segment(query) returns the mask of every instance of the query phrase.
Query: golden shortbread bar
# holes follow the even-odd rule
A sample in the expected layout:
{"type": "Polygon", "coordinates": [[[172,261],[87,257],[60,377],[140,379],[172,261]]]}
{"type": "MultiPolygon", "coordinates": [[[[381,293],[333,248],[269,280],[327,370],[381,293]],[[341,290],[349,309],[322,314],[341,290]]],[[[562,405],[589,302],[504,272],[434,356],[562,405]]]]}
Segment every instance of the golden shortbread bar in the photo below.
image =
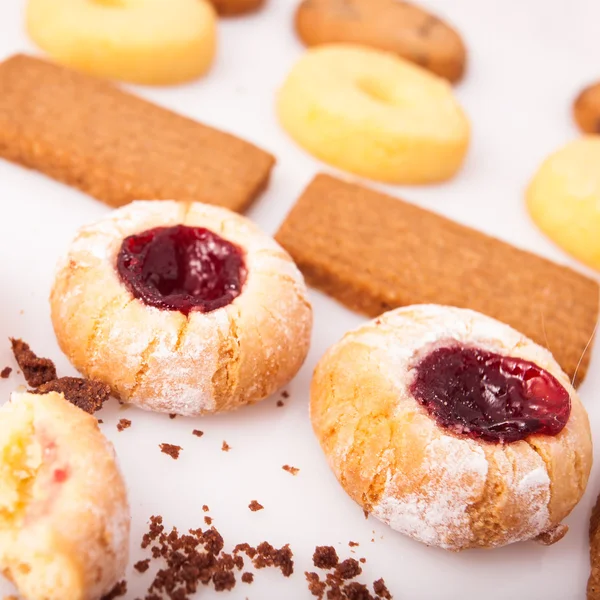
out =
{"type": "Polygon", "coordinates": [[[201,202],[218,205],[237,211],[246,209],[267,184],[274,161],[273,156],[247,142],[167,110],[121,90],[112,84],[33,57],[17,54],[0,64],[0,157],[40,171],[56,179],[79,189],[112,206],[120,206],[136,199],[172,199],[201,202]]]}
{"type": "Polygon", "coordinates": [[[276,236],[277,241],[291,254],[309,283],[334,297],[352,309],[374,316],[393,308],[414,304],[433,303],[473,309],[505,322],[551,351],[566,373],[578,382],[583,381],[590,359],[590,343],[598,316],[599,287],[596,282],[570,269],[556,264],[435,214],[381,193],[325,175],[319,175],[310,184],[285,220],[276,236]]]}

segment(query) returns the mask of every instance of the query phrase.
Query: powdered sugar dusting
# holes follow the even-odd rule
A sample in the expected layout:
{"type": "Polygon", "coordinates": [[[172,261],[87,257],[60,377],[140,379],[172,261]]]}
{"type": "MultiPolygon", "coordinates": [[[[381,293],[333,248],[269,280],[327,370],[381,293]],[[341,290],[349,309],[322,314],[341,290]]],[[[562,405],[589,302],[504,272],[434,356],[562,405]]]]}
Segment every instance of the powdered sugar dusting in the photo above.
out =
{"type": "Polygon", "coordinates": [[[431,441],[427,446],[423,461],[424,481],[417,493],[403,494],[402,474],[391,475],[381,500],[373,509],[373,514],[396,530],[424,543],[450,549],[459,548],[468,544],[471,537],[470,521],[467,508],[481,498],[484,488],[488,470],[488,463],[482,448],[470,441],[456,439],[449,436],[443,436],[431,441]]]}

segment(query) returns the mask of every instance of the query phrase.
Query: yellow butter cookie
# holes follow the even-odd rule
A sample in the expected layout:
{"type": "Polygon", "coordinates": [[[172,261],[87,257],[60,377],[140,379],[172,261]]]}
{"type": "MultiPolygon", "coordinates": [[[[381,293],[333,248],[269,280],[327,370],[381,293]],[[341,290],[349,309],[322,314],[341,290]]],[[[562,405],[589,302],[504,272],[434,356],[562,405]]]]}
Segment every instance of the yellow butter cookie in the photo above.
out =
{"type": "Polygon", "coordinates": [[[454,97],[448,82],[409,62],[390,53],[358,46],[341,44],[315,47],[309,50],[292,69],[278,96],[277,109],[281,125],[295,141],[316,157],[338,168],[378,181],[399,184],[423,184],[450,179],[461,167],[468,147],[470,127],[465,114],[454,97]]]}

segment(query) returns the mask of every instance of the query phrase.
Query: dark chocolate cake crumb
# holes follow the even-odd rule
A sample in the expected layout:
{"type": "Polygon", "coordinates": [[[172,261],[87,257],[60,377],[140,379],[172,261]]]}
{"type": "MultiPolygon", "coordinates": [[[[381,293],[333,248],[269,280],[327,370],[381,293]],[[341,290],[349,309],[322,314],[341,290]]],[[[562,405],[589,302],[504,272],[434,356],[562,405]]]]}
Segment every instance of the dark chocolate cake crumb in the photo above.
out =
{"type": "Polygon", "coordinates": [[[210,508],[209,510],[208,504],[207,506],[206,504],[202,506],[203,513],[204,512],[209,512],[210,508]]]}
{"type": "Polygon", "coordinates": [[[120,419],[117,425],[117,430],[120,432],[130,427],[131,427],[131,421],[127,419],[121,418],[123,419],[120,419]]]}
{"type": "Polygon", "coordinates": [[[115,585],[113,589],[107,594],[103,596],[101,600],[113,600],[120,597],[124,596],[127,592],[127,581],[121,581],[115,585]]]}
{"type": "Polygon", "coordinates": [[[41,394],[52,392],[62,393],[67,401],[88,413],[92,414],[99,410],[110,397],[110,387],[106,384],[102,382],[80,378],[68,377],[64,377],[44,383],[38,386],[32,393],[41,394]]]}
{"type": "Polygon", "coordinates": [[[342,562],[337,565],[336,570],[336,575],[345,580],[353,579],[362,573],[362,568],[357,560],[353,558],[348,558],[342,562]]]}
{"type": "Polygon", "coordinates": [[[0,377],[4,379],[7,379],[10,375],[12,371],[12,368],[7,366],[8,367],[3,368],[1,372],[0,373],[0,377]]]}
{"type": "Polygon", "coordinates": [[[177,416],[178,415],[174,413],[170,413],[169,416],[170,419],[175,419],[177,416]]]}
{"type": "Polygon", "coordinates": [[[103,424],[104,422],[103,420],[99,418],[98,420],[97,420],[99,424],[103,424]]]}
{"type": "Polygon", "coordinates": [[[284,470],[295,476],[299,471],[300,469],[289,465],[285,465],[281,468],[284,470]]]}
{"type": "Polygon", "coordinates": [[[314,572],[305,572],[305,576],[308,583],[308,588],[312,595],[316,597],[320,600],[322,600],[324,596],[327,586],[325,582],[321,581],[318,574],[314,572]]]}
{"type": "Polygon", "coordinates": [[[208,526],[212,525],[213,520],[212,518],[208,516],[204,516],[204,520],[205,524],[210,525],[208,526]]]}
{"type": "Polygon", "coordinates": [[[351,582],[342,587],[341,590],[345,595],[341,597],[349,600],[375,600],[365,585],[358,582],[351,582]]]}
{"type": "Polygon", "coordinates": [[[290,396],[289,392],[288,392],[284,390],[281,394],[284,399],[288,399],[290,396]]]}
{"type": "Polygon", "coordinates": [[[339,559],[335,548],[331,546],[317,546],[313,554],[313,563],[316,568],[328,570],[336,567],[339,563],[339,559]]]}
{"type": "Polygon", "coordinates": [[[285,405],[283,401],[282,400],[278,400],[276,403],[276,406],[279,407],[283,407],[285,405]]]}
{"type": "Polygon", "coordinates": [[[267,542],[263,542],[256,547],[257,554],[253,560],[254,566],[259,569],[267,567],[272,567],[279,568],[285,577],[289,577],[293,572],[293,554],[288,543],[280,549],[275,549],[272,545],[267,542]]]}
{"type": "Polygon", "coordinates": [[[249,584],[253,583],[254,579],[254,575],[252,573],[248,572],[244,572],[241,577],[242,582],[249,584]]]}
{"type": "Polygon", "coordinates": [[[174,459],[178,459],[181,451],[182,451],[182,447],[180,446],[167,443],[161,443],[160,446],[161,451],[169,456],[174,459]]]}
{"type": "Polygon", "coordinates": [[[366,562],[366,558],[363,557],[359,559],[359,562],[363,564],[367,563],[366,562]]]}
{"type": "Polygon", "coordinates": [[[355,547],[359,546],[359,543],[353,541],[349,541],[348,545],[351,547],[355,547]]]}
{"type": "Polygon", "coordinates": [[[223,441],[222,447],[222,451],[228,452],[231,448],[231,446],[225,441],[223,441]]]}
{"type": "Polygon", "coordinates": [[[253,512],[259,511],[264,509],[264,506],[259,503],[258,501],[254,500],[252,500],[249,505],[249,509],[253,512]]]}
{"type": "Polygon", "coordinates": [[[38,357],[30,348],[28,344],[19,339],[11,338],[10,340],[15,358],[28,384],[33,387],[38,387],[57,378],[56,368],[54,364],[50,359],[38,357]]]}
{"type": "Polygon", "coordinates": [[[134,569],[140,573],[142,573],[146,572],[149,568],[150,563],[150,559],[144,559],[146,560],[141,560],[135,563],[134,565],[134,569]]]}
{"type": "Polygon", "coordinates": [[[383,599],[387,600],[391,600],[392,597],[382,577],[373,583],[373,588],[376,595],[383,599]]]}
{"type": "Polygon", "coordinates": [[[196,429],[195,428],[192,432],[193,435],[198,437],[202,437],[204,434],[204,432],[200,430],[196,429]]]}

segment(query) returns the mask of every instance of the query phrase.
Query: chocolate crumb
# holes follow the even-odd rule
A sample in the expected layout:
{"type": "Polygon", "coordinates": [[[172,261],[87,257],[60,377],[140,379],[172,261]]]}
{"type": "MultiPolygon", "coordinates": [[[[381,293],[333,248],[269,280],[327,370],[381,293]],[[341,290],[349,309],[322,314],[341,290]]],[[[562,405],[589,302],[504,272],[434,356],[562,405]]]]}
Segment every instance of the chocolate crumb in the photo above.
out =
{"type": "Polygon", "coordinates": [[[167,443],[161,443],[160,446],[161,451],[169,456],[174,459],[178,459],[182,448],[181,446],[171,444],[167,443]]]}
{"type": "Polygon", "coordinates": [[[285,465],[281,468],[284,470],[295,476],[299,471],[300,469],[289,465],[285,465]]]}
{"type": "Polygon", "coordinates": [[[170,419],[175,419],[177,416],[178,415],[174,413],[170,413],[169,416],[170,419]]]}
{"type": "Polygon", "coordinates": [[[253,512],[259,511],[264,509],[264,506],[259,503],[258,501],[254,500],[252,500],[249,505],[248,508],[253,512]]]}
{"type": "Polygon", "coordinates": [[[366,562],[366,558],[362,557],[359,560],[360,563],[365,564],[366,562]]]}
{"type": "Polygon", "coordinates": [[[212,523],[213,519],[210,517],[209,516],[205,516],[204,519],[205,524],[210,525],[208,526],[212,525],[212,523]]]}
{"type": "Polygon", "coordinates": [[[288,543],[280,549],[275,549],[272,545],[267,542],[263,542],[256,547],[257,554],[253,561],[254,566],[259,569],[267,567],[274,567],[279,568],[285,577],[289,577],[293,572],[293,554],[288,543]]]}
{"type": "Polygon", "coordinates": [[[339,562],[339,559],[335,548],[331,546],[317,546],[313,554],[313,563],[316,568],[328,570],[337,566],[339,562]]]}
{"type": "Polygon", "coordinates": [[[359,543],[353,541],[349,541],[348,545],[351,547],[355,547],[359,546],[359,543]]]}
{"type": "Polygon", "coordinates": [[[12,368],[7,366],[0,372],[0,377],[4,379],[7,379],[10,375],[12,371],[12,368]]]}
{"type": "Polygon", "coordinates": [[[276,403],[277,408],[278,407],[282,407],[284,406],[284,402],[282,400],[278,400],[276,403]]]}
{"type": "Polygon", "coordinates": [[[131,427],[131,421],[127,419],[121,418],[123,419],[120,419],[117,425],[117,430],[120,432],[130,427],[131,427]]]}
{"type": "Polygon", "coordinates": [[[373,588],[376,595],[383,599],[387,600],[391,600],[392,597],[382,577],[373,583],[373,588]]]}
{"type": "Polygon", "coordinates": [[[352,582],[345,585],[342,589],[345,595],[341,597],[348,599],[349,600],[375,600],[365,585],[358,582],[352,582]]]}
{"type": "Polygon", "coordinates": [[[312,595],[316,597],[320,600],[322,600],[327,587],[326,583],[321,581],[318,574],[314,572],[305,572],[305,576],[308,583],[308,588],[312,595]]]}
{"type": "Polygon", "coordinates": [[[150,563],[150,559],[144,559],[146,560],[141,560],[135,563],[134,565],[134,569],[138,571],[139,573],[143,573],[147,571],[149,568],[150,563]]]}
{"type": "Polygon", "coordinates": [[[282,391],[281,395],[284,399],[288,399],[290,396],[289,392],[285,391],[282,391]]]}
{"type": "Polygon", "coordinates": [[[99,418],[97,421],[99,424],[103,424],[104,422],[103,420],[99,418]]]}
{"type": "Polygon", "coordinates": [[[349,558],[338,564],[336,568],[336,575],[345,580],[353,579],[362,573],[362,568],[357,560],[353,558],[349,558]]]}
{"type": "Polygon", "coordinates": [[[92,414],[99,410],[110,397],[110,387],[106,384],[102,382],[80,378],[68,377],[63,377],[39,385],[32,393],[41,394],[52,392],[62,393],[67,401],[88,413],[92,414]]]}
{"type": "Polygon", "coordinates": [[[253,573],[248,572],[244,572],[241,577],[242,582],[249,584],[253,583],[254,577],[253,573]]]}
{"type": "Polygon", "coordinates": [[[235,586],[236,582],[235,576],[233,572],[227,570],[225,571],[217,571],[213,576],[213,582],[215,591],[220,591],[231,590],[235,586]]]}
{"type": "Polygon", "coordinates": [[[204,432],[200,430],[194,429],[192,432],[193,435],[198,437],[202,437],[204,434],[204,432]]]}
{"type": "Polygon", "coordinates": [[[222,451],[228,452],[231,448],[227,442],[225,441],[223,441],[222,447],[222,451]]]}
{"type": "Polygon", "coordinates": [[[36,388],[57,378],[56,368],[54,364],[50,359],[38,357],[30,348],[28,344],[19,339],[10,338],[13,352],[16,360],[26,380],[29,385],[36,388]]]}
{"type": "Polygon", "coordinates": [[[119,597],[124,596],[127,592],[127,582],[123,580],[115,585],[113,589],[107,594],[103,596],[101,600],[113,600],[119,597]]]}
{"type": "Polygon", "coordinates": [[[202,508],[203,512],[209,512],[210,509],[209,509],[208,505],[203,505],[202,508]]]}

